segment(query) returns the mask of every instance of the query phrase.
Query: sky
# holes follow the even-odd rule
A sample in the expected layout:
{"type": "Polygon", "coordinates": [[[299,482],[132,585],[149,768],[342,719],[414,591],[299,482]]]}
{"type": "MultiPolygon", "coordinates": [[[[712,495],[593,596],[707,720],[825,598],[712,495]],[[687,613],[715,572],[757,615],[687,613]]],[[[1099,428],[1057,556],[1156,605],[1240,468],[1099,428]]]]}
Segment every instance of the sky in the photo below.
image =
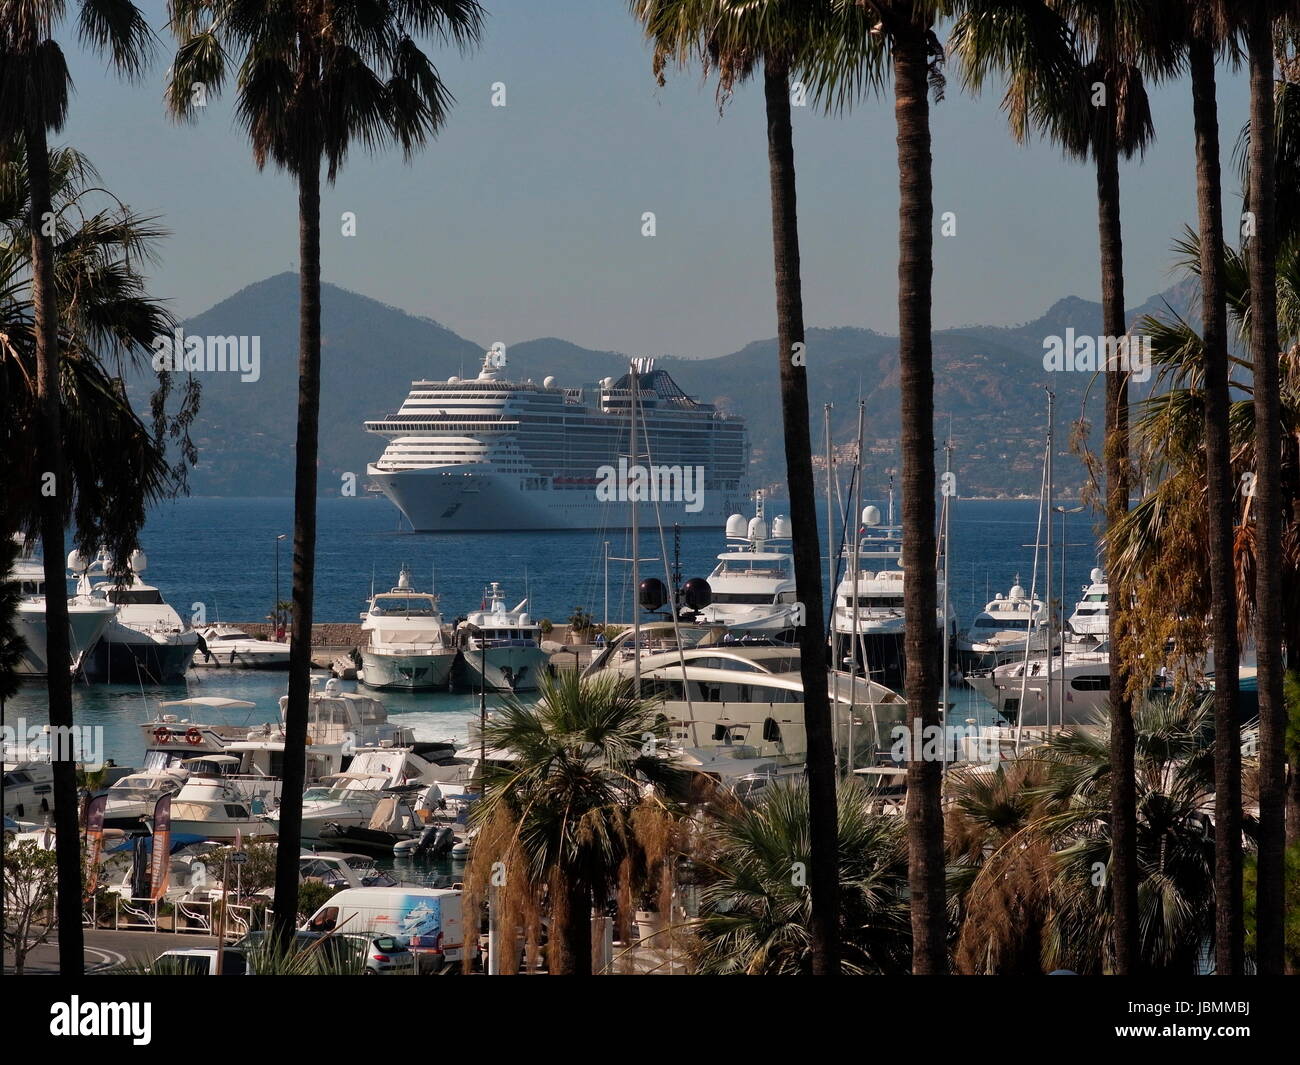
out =
{"type": "MultiPolygon", "coordinates": [[[[444,131],[408,164],[397,150],[370,156],[358,149],[322,200],[322,279],[436,321],[485,346],[548,336],[635,355],[718,356],[775,333],[769,190],[761,82],[740,87],[722,115],[698,71],[670,72],[666,88],[655,86],[648,47],[624,0],[482,0],[489,13],[481,46],[468,56],[429,41],[429,52],[456,101],[444,131]],[[355,212],[356,235],[342,235],[342,213],[355,212]],[[654,212],[655,235],[642,235],[644,213],[654,212]],[[505,86],[505,107],[492,105],[495,84],[505,86]]],[[[136,83],[121,82],[65,28],[61,35],[76,87],[66,128],[51,142],[74,144],[98,167],[106,187],[137,211],[159,215],[168,230],[151,288],[182,317],[198,313],[249,284],[297,266],[296,192],[283,173],[257,171],[226,92],[192,126],[176,126],[163,113],[162,87],[173,47],[161,1],[141,3],[161,40],[151,69],[136,83]]],[[[935,213],[956,213],[956,234],[935,241],[934,327],[1026,322],[1065,295],[1099,298],[1095,189],[1091,170],[1042,142],[1021,148],[1011,139],[995,88],[977,99],[963,93],[954,67],[945,99],[932,108],[935,213]]],[[[810,327],[860,326],[891,334],[896,328],[897,171],[892,100],[861,101],[847,116],[826,116],[812,105],[793,109],[806,324],[810,327]]],[[[1157,144],[1121,172],[1127,304],[1134,306],[1174,282],[1170,242],[1196,215],[1190,90],[1185,80],[1152,91],[1157,144]]],[[[1248,111],[1245,75],[1224,73],[1219,90],[1227,219],[1237,218],[1241,206],[1230,152],[1248,111]]]]}

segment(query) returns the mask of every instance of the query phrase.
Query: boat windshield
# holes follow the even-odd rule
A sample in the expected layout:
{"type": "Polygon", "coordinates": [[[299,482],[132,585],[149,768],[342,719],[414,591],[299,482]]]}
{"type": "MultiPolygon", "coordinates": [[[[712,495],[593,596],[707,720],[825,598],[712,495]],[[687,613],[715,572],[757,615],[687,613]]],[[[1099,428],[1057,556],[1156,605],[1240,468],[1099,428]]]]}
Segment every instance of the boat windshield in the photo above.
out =
{"type": "Polygon", "coordinates": [[[434,601],[431,596],[405,596],[382,595],[376,596],[371,608],[371,614],[378,616],[398,615],[412,617],[429,617],[437,613],[434,601]]]}
{"type": "Polygon", "coordinates": [[[120,605],[162,605],[164,601],[158,589],[108,589],[105,593],[107,600],[112,603],[120,605]]]}
{"type": "Polygon", "coordinates": [[[982,617],[976,620],[973,628],[987,630],[1028,630],[1032,620],[1028,618],[1004,618],[982,617]]]}
{"type": "Polygon", "coordinates": [[[729,559],[722,561],[714,571],[715,575],[728,575],[759,576],[777,578],[783,578],[787,576],[787,565],[784,560],[776,559],[747,559],[743,560],[729,559]]]}

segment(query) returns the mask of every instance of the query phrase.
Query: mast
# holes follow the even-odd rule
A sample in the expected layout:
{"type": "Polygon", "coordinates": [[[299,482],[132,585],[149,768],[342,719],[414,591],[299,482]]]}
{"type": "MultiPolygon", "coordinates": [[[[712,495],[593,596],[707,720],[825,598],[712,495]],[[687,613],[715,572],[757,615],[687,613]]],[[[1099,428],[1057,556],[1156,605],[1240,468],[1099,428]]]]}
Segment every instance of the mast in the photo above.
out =
{"type": "Polygon", "coordinates": [[[952,446],[950,424],[949,435],[944,445],[945,459],[945,474],[943,480],[942,527],[942,570],[944,586],[941,602],[941,617],[940,624],[943,635],[942,664],[943,673],[941,696],[941,724],[944,728],[942,771],[946,774],[949,750],[946,728],[949,710],[950,640],[947,624],[949,585],[949,566],[950,546],[949,542],[951,494],[949,490],[952,446]]]}
{"type": "MultiPolygon", "coordinates": [[[[1054,644],[1053,640],[1052,583],[1052,503],[1053,491],[1054,405],[1055,393],[1047,389],[1047,438],[1045,479],[1046,483],[1046,536],[1045,555],[1046,559],[1045,610],[1047,625],[1046,673],[1045,677],[1047,734],[1050,741],[1052,734],[1053,688],[1052,675],[1054,644]]],[[[1030,609],[1030,625],[1033,625],[1033,604],[1031,598],[1030,609]]]]}
{"type": "Polygon", "coordinates": [[[860,644],[859,605],[860,550],[862,511],[862,485],[863,475],[862,454],[865,414],[865,401],[860,399],[855,459],[857,466],[854,518],[854,537],[852,559],[853,574],[852,655],[851,690],[848,723],[848,749],[846,755],[846,779],[850,778],[854,769],[854,725],[857,706],[857,675],[856,658],[861,654],[863,673],[867,673],[865,649],[860,644]]]}
{"type": "MultiPolygon", "coordinates": [[[[628,494],[631,511],[631,563],[632,569],[634,674],[635,692],[640,697],[640,654],[639,550],[638,500],[632,498],[633,494],[629,489],[628,494]]],[[[629,374],[630,392],[629,402],[630,420],[630,459],[633,467],[638,462],[637,439],[637,410],[639,394],[639,360],[633,359],[630,364],[629,374]]]]}
{"type": "Polygon", "coordinates": [[[827,478],[826,484],[827,568],[827,595],[831,606],[827,633],[831,650],[831,674],[832,694],[831,707],[833,732],[838,733],[837,721],[839,712],[838,693],[839,650],[835,622],[837,590],[834,579],[836,564],[834,545],[834,516],[832,496],[832,489],[834,454],[831,432],[831,420],[832,404],[824,404],[824,424],[827,478]]]}

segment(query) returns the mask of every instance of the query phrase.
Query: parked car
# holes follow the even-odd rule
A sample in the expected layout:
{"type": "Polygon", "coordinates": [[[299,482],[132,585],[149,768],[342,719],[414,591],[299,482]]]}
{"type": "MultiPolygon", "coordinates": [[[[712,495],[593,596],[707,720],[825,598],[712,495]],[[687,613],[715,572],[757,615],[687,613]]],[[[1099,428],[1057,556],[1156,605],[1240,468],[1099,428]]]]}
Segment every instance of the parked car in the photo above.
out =
{"type": "Polygon", "coordinates": [[[403,944],[390,935],[356,936],[350,935],[345,938],[358,944],[365,953],[365,975],[399,974],[414,975],[418,969],[416,956],[403,944]]]}
{"type": "MultiPolygon", "coordinates": [[[[217,960],[218,952],[216,948],[191,948],[166,951],[153,961],[148,970],[151,974],[168,975],[217,975],[217,960]]],[[[220,975],[251,975],[244,951],[236,946],[225,948],[220,975]]]]}

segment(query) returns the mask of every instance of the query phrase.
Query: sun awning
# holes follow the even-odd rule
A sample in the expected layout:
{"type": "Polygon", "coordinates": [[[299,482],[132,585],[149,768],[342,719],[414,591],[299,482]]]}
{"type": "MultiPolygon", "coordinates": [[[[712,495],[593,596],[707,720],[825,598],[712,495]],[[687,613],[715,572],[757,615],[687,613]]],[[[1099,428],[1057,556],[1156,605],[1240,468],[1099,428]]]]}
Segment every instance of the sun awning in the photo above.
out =
{"type": "Polygon", "coordinates": [[[217,709],[240,708],[252,708],[257,705],[253,702],[214,696],[204,696],[172,701],[163,701],[158,705],[165,707],[185,706],[194,707],[204,707],[217,709]]]}

